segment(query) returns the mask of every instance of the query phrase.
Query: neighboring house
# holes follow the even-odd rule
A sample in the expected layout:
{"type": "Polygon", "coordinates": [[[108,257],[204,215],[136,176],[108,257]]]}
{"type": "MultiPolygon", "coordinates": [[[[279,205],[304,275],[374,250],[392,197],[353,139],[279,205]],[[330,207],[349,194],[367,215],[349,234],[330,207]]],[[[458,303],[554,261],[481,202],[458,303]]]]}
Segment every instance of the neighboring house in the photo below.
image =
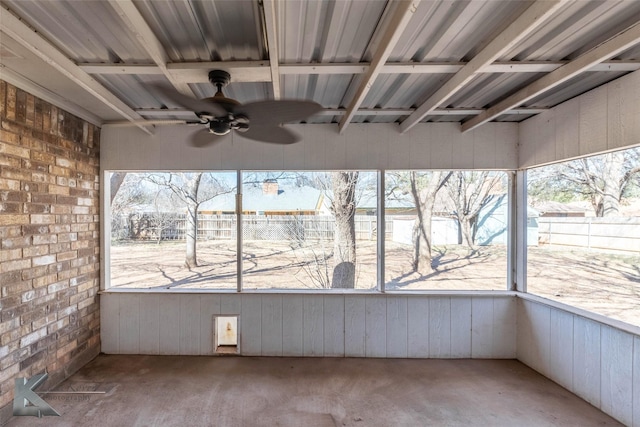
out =
{"type": "MultiPolygon", "coordinates": [[[[476,245],[482,246],[499,244],[500,245],[507,245],[508,231],[508,200],[506,194],[492,196],[491,200],[480,210],[475,236],[476,245]]],[[[461,238],[457,220],[452,213],[447,215],[436,211],[432,219],[432,245],[459,244],[461,238]]],[[[393,233],[393,241],[408,244],[412,244],[412,232],[415,221],[415,212],[411,211],[412,215],[403,217],[395,216],[392,221],[393,233]]],[[[529,245],[538,245],[538,211],[528,206],[527,213],[528,218],[527,239],[529,245]]]]}
{"type": "MultiPolygon", "coordinates": [[[[507,245],[508,236],[508,224],[507,220],[508,216],[508,199],[505,193],[499,196],[495,196],[480,210],[475,238],[476,244],[482,246],[486,245],[499,244],[507,245]]],[[[527,209],[527,245],[538,245],[538,220],[539,214],[538,210],[528,206],[527,209]]]]}
{"type": "MultiPolygon", "coordinates": [[[[308,186],[296,187],[292,186],[280,187],[277,181],[268,180],[262,183],[261,187],[249,186],[243,189],[242,202],[242,208],[243,214],[252,215],[265,215],[269,216],[282,215],[331,215],[326,205],[323,191],[308,186]]],[[[206,214],[233,214],[236,210],[236,194],[229,193],[221,195],[200,204],[199,213],[206,214]]]]}
{"type": "Polygon", "coordinates": [[[588,209],[584,207],[584,203],[566,203],[551,201],[547,201],[536,206],[540,217],[583,217],[588,216],[587,213],[588,209]]]}

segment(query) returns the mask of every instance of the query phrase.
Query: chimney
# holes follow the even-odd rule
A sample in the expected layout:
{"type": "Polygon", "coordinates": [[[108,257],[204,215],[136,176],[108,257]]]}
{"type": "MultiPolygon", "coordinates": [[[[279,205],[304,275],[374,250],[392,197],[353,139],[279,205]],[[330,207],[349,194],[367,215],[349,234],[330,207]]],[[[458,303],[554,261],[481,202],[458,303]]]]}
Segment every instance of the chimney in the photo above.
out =
{"type": "Polygon", "coordinates": [[[275,179],[270,179],[268,180],[263,181],[262,187],[263,191],[263,195],[278,195],[279,188],[278,183],[275,179]]]}

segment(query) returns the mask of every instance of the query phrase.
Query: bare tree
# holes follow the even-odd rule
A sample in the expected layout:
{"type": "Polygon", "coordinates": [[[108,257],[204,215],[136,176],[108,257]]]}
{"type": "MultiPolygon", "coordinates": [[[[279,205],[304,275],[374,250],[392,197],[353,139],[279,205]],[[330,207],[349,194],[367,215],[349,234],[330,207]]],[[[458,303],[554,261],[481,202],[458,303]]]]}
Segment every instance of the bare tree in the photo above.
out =
{"type": "Polygon", "coordinates": [[[212,174],[199,173],[183,173],[151,174],[147,176],[147,179],[154,184],[168,188],[185,204],[187,212],[185,267],[190,268],[198,266],[197,256],[198,210],[200,204],[219,195],[228,193],[234,190],[224,183],[213,177],[212,174]],[[201,184],[203,180],[207,181],[207,184],[201,192],[201,184]]]}
{"type": "Polygon", "coordinates": [[[458,221],[463,242],[470,248],[474,248],[478,216],[482,208],[486,206],[493,197],[494,192],[500,189],[502,180],[501,176],[488,171],[455,171],[451,180],[446,185],[450,199],[453,204],[455,215],[458,221]]]}
{"type": "Polygon", "coordinates": [[[424,183],[424,176],[420,177],[417,172],[412,171],[409,175],[412,196],[416,207],[417,215],[417,220],[414,226],[412,239],[414,248],[412,260],[412,266],[414,271],[429,274],[432,270],[432,255],[431,232],[433,212],[437,193],[447,182],[451,176],[452,172],[435,171],[431,173],[427,181],[424,183]]]}
{"type": "Polygon", "coordinates": [[[355,288],[356,274],[356,257],[355,224],[356,200],[356,186],[358,182],[359,171],[340,171],[331,173],[332,200],[330,209],[335,218],[334,247],[333,257],[334,261],[332,280],[332,288],[355,288]]]}
{"type": "Polygon", "coordinates": [[[153,204],[154,206],[154,211],[151,215],[150,220],[151,225],[155,231],[157,244],[161,243],[164,233],[169,229],[176,226],[178,221],[177,210],[174,206],[175,204],[172,197],[166,197],[163,191],[157,191],[153,204]],[[168,209],[168,207],[172,207],[172,209],[168,209]]]}
{"type": "Polygon", "coordinates": [[[127,172],[112,172],[110,179],[110,201],[112,204],[117,194],[127,175],[127,172]]]}
{"type": "Polygon", "coordinates": [[[579,191],[589,199],[598,217],[613,216],[618,215],[620,202],[628,188],[633,184],[638,185],[640,178],[640,149],[630,149],[582,159],[566,163],[561,170],[561,178],[576,185],[579,191]]]}
{"type": "MultiPolygon", "coordinates": [[[[141,174],[131,173],[121,174],[117,181],[117,193],[111,193],[111,236],[116,240],[135,238],[140,237],[144,230],[145,220],[144,216],[137,212],[140,207],[147,204],[151,201],[151,195],[146,192],[141,182],[141,174]]],[[[111,183],[113,184],[113,174],[111,183]]]]}
{"type": "Polygon", "coordinates": [[[451,177],[452,172],[436,171],[424,172],[412,171],[410,172],[398,172],[388,175],[385,192],[388,199],[400,200],[405,198],[407,194],[411,195],[416,211],[416,220],[413,227],[412,238],[413,251],[412,256],[412,270],[426,275],[433,271],[432,262],[432,243],[431,232],[433,212],[437,194],[451,177]]]}

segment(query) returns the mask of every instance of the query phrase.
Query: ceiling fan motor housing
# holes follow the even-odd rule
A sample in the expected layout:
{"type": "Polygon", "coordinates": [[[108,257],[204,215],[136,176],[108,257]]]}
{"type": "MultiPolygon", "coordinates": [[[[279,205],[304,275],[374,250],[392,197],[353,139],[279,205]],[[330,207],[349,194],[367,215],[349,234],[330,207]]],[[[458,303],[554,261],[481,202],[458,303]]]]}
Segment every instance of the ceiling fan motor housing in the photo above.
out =
{"type": "Polygon", "coordinates": [[[229,133],[231,129],[231,123],[227,120],[222,120],[215,118],[209,121],[209,126],[210,132],[219,135],[225,135],[229,133]]]}
{"type": "Polygon", "coordinates": [[[229,73],[223,70],[213,70],[208,73],[209,80],[212,84],[219,88],[225,87],[230,81],[231,77],[229,73]]]}

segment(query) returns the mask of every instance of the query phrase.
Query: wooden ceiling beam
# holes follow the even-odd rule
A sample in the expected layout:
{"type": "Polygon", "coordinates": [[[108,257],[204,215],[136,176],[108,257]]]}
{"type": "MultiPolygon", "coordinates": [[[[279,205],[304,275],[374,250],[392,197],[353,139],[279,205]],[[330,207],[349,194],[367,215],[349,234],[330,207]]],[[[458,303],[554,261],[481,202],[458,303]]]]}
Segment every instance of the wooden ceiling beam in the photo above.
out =
{"type": "Polygon", "coordinates": [[[621,33],[559,68],[518,91],[481,114],[462,124],[462,132],[471,130],[489,121],[510,109],[516,107],[586,71],[605,60],[615,56],[640,43],[640,24],[639,22],[621,33]]]}
{"type": "Polygon", "coordinates": [[[275,0],[263,0],[263,6],[265,22],[265,30],[268,49],[269,63],[271,74],[271,80],[274,99],[277,100],[281,98],[281,88],[279,64],[279,52],[277,32],[277,27],[275,7],[275,0]]]}
{"type": "MultiPolygon", "coordinates": [[[[186,117],[193,118],[193,111],[180,108],[173,109],[137,109],[136,112],[142,116],[159,118],[168,117],[186,117]]],[[[354,116],[370,115],[371,116],[407,116],[413,113],[414,109],[385,109],[378,108],[374,109],[359,109],[354,116]]],[[[477,115],[482,113],[486,110],[478,108],[440,108],[432,111],[428,115],[451,116],[460,116],[477,115]]],[[[538,114],[547,110],[547,108],[539,108],[532,107],[528,108],[521,108],[509,110],[504,113],[506,115],[529,115],[538,114]]],[[[347,113],[345,108],[338,108],[336,109],[325,109],[316,114],[319,116],[342,116],[347,113]]]]}
{"type": "MultiPolygon", "coordinates": [[[[111,92],[78,66],[47,40],[23,21],[4,8],[0,7],[0,19],[2,23],[0,34],[5,34],[13,39],[23,47],[97,99],[100,102],[127,120],[133,121],[142,120],[142,117],[111,92]]],[[[154,134],[147,125],[139,124],[138,127],[148,134],[154,134]]]]}
{"type": "Polygon", "coordinates": [[[480,71],[495,61],[502,55],[538,28],[559,10],[566,2],[562,0],[551,1],[547,0],[538,0],[513,21],[508,27],[499,34],[483,49],[475,56],[459,71],[446,82],[432,95],[416,109],[417,110],[400,124],[400,133],[405,133],[419,122],[428,114],[468,84],[475,76],[480,71]]]}
{"type": "MultiPolygon", "coordinates": [[[[177,80],[184,83],[208,83],[208,70],[221,69],[231,73],[234,82],[271,82],[272,78],[269,61],[221,61],[219,62],[188,62],[167,64],[167,68],[172,76],[177,80]]],[[[279,75],[322,75],[345,74],[365,74],[369,67],[369,63],[323,63],[297,64],[279,64],[279,75]]],[[[478,71],[478,73],[539,73],[555,71],[570,61],[506,61],[495,62],[478,71]]],[[[461,70],[466,64],[461,62],[439,63],[386,63],[379,74],[454,74],[461,70]]],[[[85,63],[78,64],[79,68],[90,74],[121,75],[131,74],[136,75],[163,75],[162,71],[157,65],[145,64],[125,64],[85,63]]],[[[640,69],[640,60],[610,60],[596,64],[587,70],[591,72],[632,72],[640,69]]]]}
{"type": "Polygon", "coordinates": [[[109,0],[109,2],[120,18],[140,43],[160,70],[174,87],[177,90],[184,95],[193,97],[194,94],[188,84],[175,78],[168,69],[167,65],[170,61],[165,49],[133,2],[132,0],[109,0]]]}
{"type": "Polygon", "coordinates": [[[339,124],[339,130],[342,135],[345,132],[348,125],[367,95],[377,77],[380,73],[392,51],[418,7],[419,0],[408,1],[404,0],[396,2],[396,8],[387,27],[384,29],[384,33],[376,50],[373,54],[372,61],[364,75],[356,92],[339,124]]]}

